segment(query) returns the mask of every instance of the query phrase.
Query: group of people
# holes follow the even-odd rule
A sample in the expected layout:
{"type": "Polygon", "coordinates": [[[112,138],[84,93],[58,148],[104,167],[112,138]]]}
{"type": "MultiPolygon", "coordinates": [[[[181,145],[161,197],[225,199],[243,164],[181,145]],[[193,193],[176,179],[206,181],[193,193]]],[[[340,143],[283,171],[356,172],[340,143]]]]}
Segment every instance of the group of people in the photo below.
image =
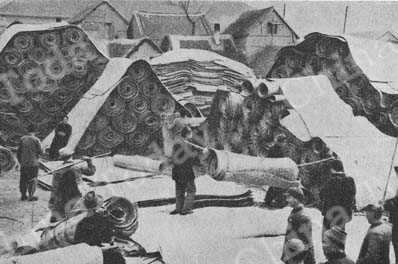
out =
{"type": "MultiPolygon", "coordinates": [[[[50,222],[56,222],[64,218],[72,215],[80,210],[85,210],[98,207],[102,202],[102,198],[94,193],[82,189],[84,185],[78,184],[82,182],[82,175],[90,176],[95,174],[96,169],[89,157],[82,157],[85,163],[74,164],[72,158],[73,153],[61,149],[67,145],[72,132],[72,128],[68,123],[68,119],[66,116],[56,128],[54,137],[48,152],[50,160],[63,160],[62,168],[53,172],[52,186],[49,203],[49,208],[51,212],[50,222]]],[[[40,158],[43,154],[43,151],[40,140],[35,136],[36,128],[33,124],[28,127],[28,134],[22,137],[17,152],[17,158],[20,164],[20,182],[19,187],[21,195],[21,200],[35,201],[39,198],[34,195],[36,189],[40,164],[40,158]]]]}
{"type": "MultiPolygon", "coordinates": [[[[384,207],[390,214],[391,225],[382,220],[384,210],[382,205],[371,204],[363,208],[370,226],[362,244],[358,259],[356,263],[347,257],[345,251],[346,234],[345,226],[352,218],[352,213],[355,203],[355,185],[353,179],[344,175],[341,162],[335,161],[331,169],[333,177],[326,183],[320,193],[320,198],[322,202],[321,211],[324,218],[323,222],[322,239],[323,252],[327,260],[326,264],[389,264],[389,247],[392,240],[396,255],[398,251],[398,191],[396,197],[385,202],[384,207]]],[[[101,198],[86,190],[81,190],[82,175],[92,176],[96,170],[90,158],[82,157],[87,162],[77,165],[73,164],[71,158],[73,153],[69,153],[59,150],[66,145],[71,134],[71,127],[67,123],[66,117],[55,131],[55,136],[49,152],[52,159],[63,159],[63,168],[53,173],[52,189],[49,204],[51,212],[51,222],[57,222],[82,207],[93,208],[101,204],[101,198]],[[87,193],[84,197],[81,193],[87,193]]],[[[176,200],[176,208],[170,214],[186,215],[192,213],[196,191],[194,167],[198,154],[208,154],[208,148],[195,148],[196,144],[191,144],[193,133],[190,127],[183,127],[173,147],[172,154],[168,162],[172,167],[172,177],[175,182],[176,200]]],[[[284,194],[286,204],[293,208],[288,218],[288,223],[281,260],[287,264],[314,264],[315,260],[312,233],[312,221],[304,206],[304,194],[302,188],[290,188],[284,194]]],[[[20,165],[20,184],[21,200],[36,201],[35,192],[39,167],[39,159],[43,152],[40,141],[35,135],[36,126],[30,125],[28,129],[29,134],[22,137],[17,155],[20,165]]]]}
{"type": "MultiPolygon", "coordinates": [[[[39,198],[34,195],[36,190],[39,167],[40,167],[40,158],[44,152],[41,145],[40,139],[36,136],[37,128],[34,124],[30,124],[27,128],[28,134],[21,138],[17,151],[17,158],[20,165],[20,180],[19,187],[21,195],[21,200],[35,201],[39,198]]],[[[55,134],[51,145],[49,149],[49,155],[50,159],[55,160],[59,158],[59,150],[66,146],[72,132],[72,128],[68,122],[68,118],[66,115],[55,129],[55,134]]]]}
{"type": "MultiPolygon", "coordinates": [[[[397,233],[392,230],[391,225],[383,220],[383,206],[374,204],[369,204],[362,210],[366,212],[366,217],[370,225],[361,247],[357,261],[355,262],[346,255],[345,249],[345,245],[347,234],[345,231],[345,225],[351,218],[341,218],[338,216],[330,219],[326,213],[322,234],[322,244],[323,252],[327,260],[324,264],[390,264],[390,244],[393,239],[394,248],[396,248],[396,242],[394,242],[393,235],[397,233]]],[[[288,223],[283,252],[281,259],[285,264],[315,264],[314,250],[312,234],[312,221],[303,204],[304,194],[300,188],[290,188],[286,193],[286,199],[289,206],[293,208],[288,218],[288,223]]],[[[398,198],[393,198],[395,199],[386,201],[386,205],[390,205],[389,209],[395,217],[398,212],[398,207],[396,203],[398,198]]]]}

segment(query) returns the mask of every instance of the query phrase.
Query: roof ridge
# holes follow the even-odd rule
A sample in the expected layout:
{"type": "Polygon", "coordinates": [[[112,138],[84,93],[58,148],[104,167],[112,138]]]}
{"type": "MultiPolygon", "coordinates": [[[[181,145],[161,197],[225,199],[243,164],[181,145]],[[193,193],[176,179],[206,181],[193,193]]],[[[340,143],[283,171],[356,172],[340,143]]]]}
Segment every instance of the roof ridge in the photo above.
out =
{"type": "MultiPolygon", "coordinates": [[[[171,13],[155,12],[151,12],[139,10],[137,11],[136,11],[133,13],[142,14],[156,15],[173,16],[184,16],[185,18],[186,14],[184,13],[171,13]]],[[[189,13],[190,16],[199,16],[197,17],[205,16],[205,13],[201,12],[199,13],[189,13]]]]}

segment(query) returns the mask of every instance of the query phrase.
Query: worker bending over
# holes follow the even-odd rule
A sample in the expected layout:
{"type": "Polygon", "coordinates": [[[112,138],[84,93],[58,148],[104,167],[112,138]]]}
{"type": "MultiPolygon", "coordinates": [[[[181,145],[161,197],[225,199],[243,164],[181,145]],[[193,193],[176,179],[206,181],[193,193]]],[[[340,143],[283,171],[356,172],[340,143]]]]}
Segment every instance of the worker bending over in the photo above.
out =
{"type": "MultiPolygon", "coordinates": [[[[78,185],[82,183],[82,174],[87,176],[91,176],[95,174],[96,169],[92,162],[91,158],[87,157],[81,158],[86,161],[86,164],[78,164],[61,170],[54,173],[53,177],[51,194],[49,202],[49,208],[51,211],[51,222],[56,222],[66,217],[66,206],[72,209],[73,205],[73,201],[77,202],[82,196],[81,187],[78,185]]],[[[73,162],[71,159],[72,153],[64,153],[61,151],[61,156],[64,161],[63,166],[73,162]]]]}

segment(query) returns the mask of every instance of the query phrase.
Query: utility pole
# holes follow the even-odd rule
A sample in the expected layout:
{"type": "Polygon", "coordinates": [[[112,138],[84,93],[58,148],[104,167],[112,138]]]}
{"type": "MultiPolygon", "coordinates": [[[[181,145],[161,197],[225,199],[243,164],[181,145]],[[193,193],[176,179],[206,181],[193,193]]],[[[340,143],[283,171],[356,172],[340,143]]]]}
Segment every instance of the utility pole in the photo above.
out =
{"type": "Polygon", "coordinates": [[[285,19],[286,7],[286,3],[284,3],[283,10],[283,19],[285,19]]]}
{"type": "Polygon", "coordinates": [[[347,4],[345,11],[344,25],[343,30],[343,34],[345,34],[346,30],[346,25],[348,13],[348,6],[347,4]]]}

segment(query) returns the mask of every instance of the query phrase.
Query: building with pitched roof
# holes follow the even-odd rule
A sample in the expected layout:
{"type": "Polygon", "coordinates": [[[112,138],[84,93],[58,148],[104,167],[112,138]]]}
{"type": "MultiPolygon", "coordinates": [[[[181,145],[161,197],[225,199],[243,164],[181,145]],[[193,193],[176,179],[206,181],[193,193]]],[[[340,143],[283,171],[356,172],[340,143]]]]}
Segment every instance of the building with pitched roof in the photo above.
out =
{"type": "Polygon", "coordinates": [[[110,57],[122,57],[129,58],[133,60],[142,59],[147,60],[147,61],[162,54],[161,49],[151,40],[147,38],[143,38],[139,39],[117,39],[113,40],[108,43],[108,52],[110,57]]]}
{"type": "Polygon", "coordinates": [[[211,26],[203,14],[189,14],[190,18],[194,21],[194,28],[185,14],[177,13],[172,14],[170,13],[161,13],[143,12],[134,12],[127,31],[127,38],[138,38],[147,37],[154,41],[156,44],[160,44],[161,40],[167,35],[171,34],[188,35],[211,35],[212,33],[211,26]]]}
{"type": "Polygon", "coordinates": [[[127,29],[128,25],[128,20],[124,17],[107,1],[100,1],[89,6],[68,20],[69,24],[76,24],[81,26],[85,31],[89,35],[93,38],[98,39],[107,39],[122,38],[126,38],[127,29]]]}
{"type": "Polygon", "coordinates": [[[201,49],[215,52],[221,55],[240,62],[245,63],[246,60],[242,53],[238,50],[231,35],[227,34],[216,34],[218,33],[212,35],[198,36],[168,35],[164,37],[159,47],[165,52],[173,50],[184,49],[201,49]]]}
{"type": "Polygon", "coordinates": [[[292,45],[296,43],[299,37],[291,27],[286,22],[273,7],[269,7],[269,8],[244,12],[237,20],[227,27],[224,33],[232,35],[238,48],[240,48],[249,59],[251,57],[260,51],[266,46],[283,46],[292,45]]]}

